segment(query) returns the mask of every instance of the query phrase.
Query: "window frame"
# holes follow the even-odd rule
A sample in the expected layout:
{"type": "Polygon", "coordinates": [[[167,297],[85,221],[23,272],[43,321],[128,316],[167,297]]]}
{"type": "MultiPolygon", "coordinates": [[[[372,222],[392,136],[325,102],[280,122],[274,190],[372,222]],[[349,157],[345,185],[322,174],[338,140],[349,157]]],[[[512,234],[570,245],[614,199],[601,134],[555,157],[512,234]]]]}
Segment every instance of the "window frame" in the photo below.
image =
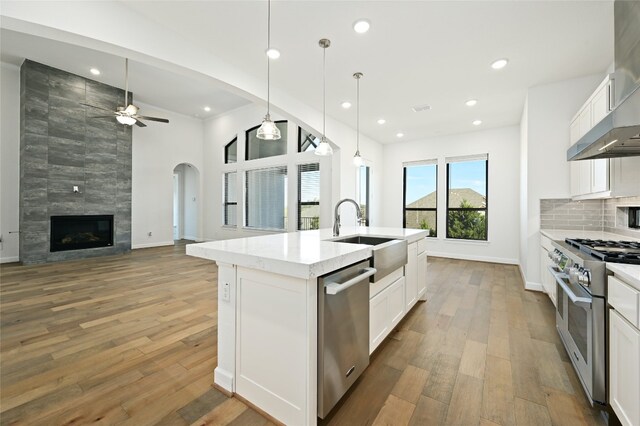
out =
{"type": "MultiPolygon", "coordinates": [[[[302,211],[301,206],[317,205],[319,208],[320,204],[320,201],[315,202],[311,201],[307,201],[303,202],[301,199],[301,176],[302,174],[301,167],[305,166],[314,165],[318,166],[318,171],[320,177],[317,184],[321,185],[321,167],[320,162],[313,162],[311,163],[301,163],[297,165],[298,180],[297,181],[297,218],[296,229],[299,231],[308,229],[301,229],[301,221],[302,217],[301,215],[302,211]]],[[[318,228],[309,228],[309,230],[315,229],[319,229],[319,222],[318,224],[318,228]]],[[[318,216],[318,220],[320,220],[320,216],[318,216]]],[[[320,193],[320,186],[318,189],[320,193]]]]}
{"type": "Polygon", "coordinates": [[[237,150],[238,144],[237,146],[238,140],[237,134],[233,139],[224,146],[224,164],[234,164],[238,162],[237,150]],[[236,160],[233,162],[229,162],[228,159],[228,149],[231,144],[236,143],[236,160]]]}
{"type": "MultiPolygon", "coordinates": [[[[471,155],[469,159],[456,161],[448,161],[451,159],[446,159],[446,215],[445,220],[446,230],[445,234],[447,239],[454,240],[489,242],[488,225],[488,198],[489,194],[488,187],[488,182],[489,160],[488,153],[481,158],[480,154],[475,160],[471,155]],[[453,208],[449,207],[450,179],[450,164],[458,162],[471,162],[474,161],[485,161],[485,208],[453,208]],[[485,211],[485,239],[451,237],[449,234],[449,211],[485,211]]],[[[450,158],[455,160],[455,157],[450,158]]]]}
{"type": "MultiPolygon", "coordinates": [[[[298,126],[298,139],[297,144],[298,146],[297,153],[304,153],[308,151],[303,151],[301,150],[302,146],[302,133],[303,131],[309,134],[309,135],[313,135],[312,133],[305,130],[300,126],[298,126]]],[[[310,142],[312,146],[313,145],[314,149],[318,147],[311,140],[310,142]]],[[[312,152],[314,151],[309,151],[312,152]]]]}
{"type": "MultiPolygon", "coordinates": [[[[406,215],[407,211],[433,211],[435,214],[435,226],[434,235],[427,235],[427,237],[433,238],[437,238],[438,234],[438,195],[439,191],[438,186],[439,179],[438,170],[439,165],[437,160],[426,160],[413,163],[407,163],[403,164],[403,210],[402,212],[403,228],[407,230],[406,221],[406,215]],[[431,165],[435,166],[435,200],[436,204],[434,208],[407,208],[406,198],[407,182],[407,167],[411,167],[422,166],[431,165]]],[[[407,228],[411,230],[415,228],[407,228]]]]}
{"type": "MultiPolygon", "coordinates": [[[[360,191],[361,185],[360,179],[361,173],[361,169],[362,167],[366,168],[366,172],[365,176],[366,180],[365,193],[365,201],[364,222],[364,226],[370,226],[370,184],[371,168],[368,164],[363,164],[358,170],[358,191],[360,191]]],[[[362,194],[358,193],[358,201],[360,201],[362,194]]]]}
{"type": "MultiPolygon", "coordinates": [[[[249,159],[249,140],[248,133],[249,133],[259,128],[263,124],[259,124],[245,131],[245,161],[253,161],[260,160],[273,157],[286,156],[288,153],[288,146],[285,146],[285,152],[282,154],[275,155],[267,157],[262,157],[253,159],[249,159]]],[[[273,122],[275,124],[282,123],[289,123],[288,120],[278,120],[273,122]]],[[[267,141],[270,142],[275,142],[273,141],[267,141]]],[[[287,125],[288,130],[288,124],[287,125]]]]}

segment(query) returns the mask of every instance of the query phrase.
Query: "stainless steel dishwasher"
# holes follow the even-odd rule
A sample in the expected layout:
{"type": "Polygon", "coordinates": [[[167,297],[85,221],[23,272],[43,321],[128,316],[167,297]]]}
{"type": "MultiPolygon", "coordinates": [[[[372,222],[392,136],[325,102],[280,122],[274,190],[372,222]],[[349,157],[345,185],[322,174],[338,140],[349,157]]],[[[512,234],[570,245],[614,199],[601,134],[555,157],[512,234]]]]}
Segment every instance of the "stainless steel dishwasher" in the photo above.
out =
{"type": "Polygon", "coordinates": [[[318,417],[324,418],[361,374],[369,363],[369,277],[376,273],[376,269],[370,267],[368,259],[318,278],[318,417]]]}

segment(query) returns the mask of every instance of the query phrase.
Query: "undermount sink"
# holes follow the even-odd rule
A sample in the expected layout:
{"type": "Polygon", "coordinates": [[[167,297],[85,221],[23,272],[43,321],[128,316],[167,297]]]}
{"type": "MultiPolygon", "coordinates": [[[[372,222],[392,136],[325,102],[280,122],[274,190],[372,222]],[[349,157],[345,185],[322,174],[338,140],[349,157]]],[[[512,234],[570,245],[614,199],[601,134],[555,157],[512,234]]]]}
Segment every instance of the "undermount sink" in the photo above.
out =
{"type": "Polygon", "coordinates": [[[396,240],[392,238],[376,237],[369,236],[363,235],[351,235],[353,236],[342,237],[336,238],[331,241],[337,242],[357,244],[371,245],[375,246],[386,243],[392,241],[403,241],[401,240],[396,240]]]}
{"type": "Polygon", "coordinates": [[[378,271],[370,278],[370,282],[376,282],[407,263],[408,250],[408,245],[406,240],[402,240],[383,237],[378,237],[363,235],[352,235],[350,236],[340,237],[329,240],[333,242],[368,245],[373,246],[372,251],[372,256],[370,260],[370,265],[378,271]]]}

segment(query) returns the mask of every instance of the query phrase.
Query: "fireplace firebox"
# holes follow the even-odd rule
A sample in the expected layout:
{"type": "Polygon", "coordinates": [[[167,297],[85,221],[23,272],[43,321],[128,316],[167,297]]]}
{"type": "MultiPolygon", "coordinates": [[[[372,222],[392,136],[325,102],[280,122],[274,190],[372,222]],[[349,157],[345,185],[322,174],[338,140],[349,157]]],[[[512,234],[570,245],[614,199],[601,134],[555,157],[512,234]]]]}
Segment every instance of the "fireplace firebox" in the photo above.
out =
{"type": "Polygon", "coordinates": [[[52,252],[113,246],[113,215],[78,215],[76,216],[51,216],[51,227],[50,250],[52,252]]]}

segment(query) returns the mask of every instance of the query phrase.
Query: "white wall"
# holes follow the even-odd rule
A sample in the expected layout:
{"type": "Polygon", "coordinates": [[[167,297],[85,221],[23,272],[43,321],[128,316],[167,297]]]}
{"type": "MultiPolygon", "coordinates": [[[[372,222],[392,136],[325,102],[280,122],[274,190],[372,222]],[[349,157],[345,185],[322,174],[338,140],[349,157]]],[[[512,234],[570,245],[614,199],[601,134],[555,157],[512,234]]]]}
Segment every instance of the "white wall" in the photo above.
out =
{"type": "Polygon", "coordinates": [[[519,171],[519,127],[509,127],[433,138],[413,142],[389,144],[383,147],[384,166],[382,172],[384,176],[383,191],[384,204],[382,226],[402,227],[403,179],[403,162],[433,159],[438,159],[438,237],[427,239],[427,250],[430,255],[505,263],[518,264],[518,240],[519,220],[518,211],[519,187],[518,183],[519,171]],[[446,169],[445,157],[479,154],[489,154],[488,199],[488,242],[474,242],[446,239],[446,169]]]}
{"type": "MultiPolygon", "coordinates": [[[[260,124],[265,112],[263,107],[252,104],[205,121],[204,132],[204,174],[203,181],[207,197],[203,200],[205,216],[204,227],[204,238],[211,240],[244,237],[263,234],[265,231],[222,227],[222,174],[226,171],[243,170],[247,168],[264,167],[287,164],[291,171],[298,164],[313,162],[320,162],[323,182],[321,186],[321,212],[320,227],[332,227],[333,207],[340,198],[355,198],[356,188],[356,169],[352,163],[352,157],[355,152],[355,130],[331,119],[327,119],[327,128],[332,130],[333,140],[340,146],[334,145],[334,155],[330,157],[319,157],[311,153],[288,155],[284,158],[273,157],[252,161],[250,165],[243,162],[246,130],[260,124]],[[224,146],[238,135],[238,153],[239,163],[224,165],[224,146]]],[[[372,169],[371,225],[380,225],[382,199],[376,195],[376,188],[381,188],[382,176],[380,168],[382,153],[381,145],[361,135],[360,149],[363,156],[372,169]]],[[[289,173],[288,192],[289,206],[288,217],[295,217],[295,210],[292,201],[297,199],[297,173],[289,173]]],[[[288,153],[297,153],[297,132],[294,126],[289,126],[288,153]]],[[[355,210],[345,207],[342,222],[345,226],[355,224],[355,210]]],[[[290,117],[284,117],[272,112],[273,120],[286,119],[295,125],[296,121],[290,117]]],[[[243,204],[240,190],[238,191],[238,209],[242,212],[243,204]]],[[[289,231],[295,230],[295,221],[289,221],[289,231]]],[[[240,214],[237,219],[241,222],[240,214]]]]}
{"type": "MultiPolygon", "coordinates": [[[[203,124],[201,120],[157,108],[146,104],[136,103],[144,115],[169,118],[170,124],[148,122],[148,127],[140,128],[134,125],[133,134],[132,209],[132,248],[138,248],[173,244],[173,170],[180,163],[189,163],[200,171],[203,167],[203,154],[202,150],[203,132],[203,124]]],[[[199,194],[196,195],[197,226],[193,230],[195,239],[201,240],[202,203],[198,201],[202,199],[202,185],[197,185],[199,194]]]]}
{"type": "Polygon", "coordinates": [[[526,198],[521,199],[521,238],[523,242],[520,252],[520,264],[526,280],[526,287],[532,289],[541,289],[540,280],[539,238],[540,218],[540,199],[553,198],[570,198],[570,168],[565,156],[569,145],[569,128],[571,119],[604,77],[604,73],[531,88],[528,90],[525,109],[521,125],[523,132],[521,142],[524,163],[521,172],[522,186],[526,188],[526,198]]]}
{"type": "Polygon", "coordinates": [[[0,98],[1,102],[0,107],[0,233],[2,240],[0,244],[0,263],[19,261],[19,235],[15,233],[9,234],[10,231],[19,231],[19,168],[20,162],[19,158],[20,150],[20,72],[18,67],[2,62],[0,66],[0,98]]]}

